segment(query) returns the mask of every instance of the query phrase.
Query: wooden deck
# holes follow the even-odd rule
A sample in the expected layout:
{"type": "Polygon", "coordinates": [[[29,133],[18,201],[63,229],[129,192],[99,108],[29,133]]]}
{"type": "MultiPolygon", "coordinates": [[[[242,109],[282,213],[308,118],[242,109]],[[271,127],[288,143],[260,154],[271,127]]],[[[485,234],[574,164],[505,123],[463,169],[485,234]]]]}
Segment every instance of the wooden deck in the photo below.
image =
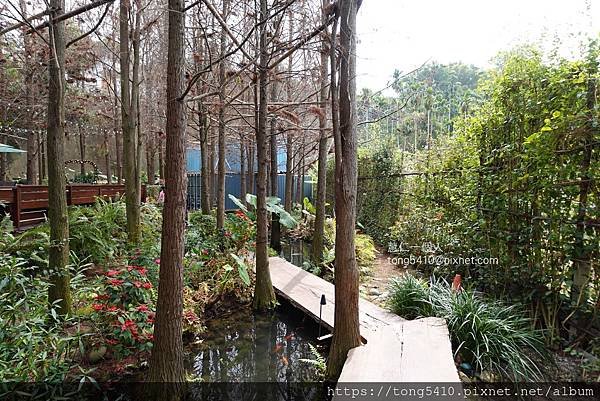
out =
{"type": "MultiPolygon", "coordinates": [[[[361,335],[367,344],[350,351],[338,382],[460,382],[454,362],[447,327],[443,319],[430,318],[407,321],[364,299],[360,299],[359,306],[361,335]]],[[[270,262],[271,277],[276,293],[313,318],[318,321],[321,295],[325,295],[327,303],[323,308],[323,326],[333,331],[334,319],[334,285],[278,257],[271,257],[270,262]]]]}

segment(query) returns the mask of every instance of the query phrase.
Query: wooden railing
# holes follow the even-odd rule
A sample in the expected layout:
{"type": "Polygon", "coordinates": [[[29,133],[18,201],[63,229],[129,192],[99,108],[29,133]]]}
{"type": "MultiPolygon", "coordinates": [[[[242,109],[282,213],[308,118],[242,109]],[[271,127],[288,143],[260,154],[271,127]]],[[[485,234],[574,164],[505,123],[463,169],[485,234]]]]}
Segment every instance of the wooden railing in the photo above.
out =
{"type": "MultiPolygon", "coordinates": [[[[13,187],[0,187],[0,202],[10,214],[15,230],[21,230],[45,222],[48,209],[48,187],[37,185],[17,185],[13,187]]],[[[97,198],[110,198],[114,199],[125,193],[125,186],[117,184],[75,184],[66,186],[67,205],[87,205],[95,203],[97,198]]],[[[142,185],[142,203],[146,198],[146,188],[142,185]]]]}

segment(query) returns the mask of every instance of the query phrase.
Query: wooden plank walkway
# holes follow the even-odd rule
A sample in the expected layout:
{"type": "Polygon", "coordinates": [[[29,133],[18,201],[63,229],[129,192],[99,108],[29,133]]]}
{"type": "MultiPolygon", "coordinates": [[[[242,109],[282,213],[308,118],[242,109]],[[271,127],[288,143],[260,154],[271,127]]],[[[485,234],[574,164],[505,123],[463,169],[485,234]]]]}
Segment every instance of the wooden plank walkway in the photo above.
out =
{"type": "MultiPolygon", "coordinates": [[[[460,382],[455,366],[447,327],[443,319],[430,318],[408,321],[364,299],[360,299],[359,304],[361,335],[367,344],[351,350],[339,379],[339,383],[346,382],[460,382]]],[[[323,308],[322,320],[324,327],[332,331],[334,323],[334,285],[278,257],[270,257],[271,278],[276,293],[313,318],[318,321],[321,295],[325,295],[327,303],[323,308]]]]}

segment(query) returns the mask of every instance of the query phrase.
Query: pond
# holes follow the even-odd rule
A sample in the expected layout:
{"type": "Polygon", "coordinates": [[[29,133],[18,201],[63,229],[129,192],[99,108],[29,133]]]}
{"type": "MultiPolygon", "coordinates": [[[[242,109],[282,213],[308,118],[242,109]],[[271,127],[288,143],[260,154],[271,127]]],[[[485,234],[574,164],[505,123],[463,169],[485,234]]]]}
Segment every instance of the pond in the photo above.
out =
{"type": "Polygon", "coordinates": [[[316,339],[318,335],[318,324],[285,302],[270,314],[254,314],[248,309],[241,310],[229,316],[209,322],[202,338],[189,346],[187,350],[186,368],[190,375],[202,383],[192,389],[193,399],[212,400],[242,399],[303,400],[313,400],[320,399],[321,388],[319,375],[314,365],[303,360],[315,360],[316,356],[311,345],[316,348],[316,339]]]}

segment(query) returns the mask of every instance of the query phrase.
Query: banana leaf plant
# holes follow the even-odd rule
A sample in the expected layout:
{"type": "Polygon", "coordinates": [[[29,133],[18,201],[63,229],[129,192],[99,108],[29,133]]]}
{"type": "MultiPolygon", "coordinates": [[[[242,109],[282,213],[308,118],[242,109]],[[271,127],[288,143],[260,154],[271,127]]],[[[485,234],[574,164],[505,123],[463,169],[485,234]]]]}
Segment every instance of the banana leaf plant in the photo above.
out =
{"type": "MultiPolygon", "coordinates": [[[[280,224],[289,229],[295,228],[299,223],[282,207],[280,198],[271,196],[266,198],[266,207],[268,212],[278,215],[280,224]]],[[[229,198],[251,219],[255,221],[256,219],[256,211],[257,199],[255,195],[251,194],[246,194],[246,202],[251,207],[250,209],[239,199],[229,193],[229,198]]]]}

